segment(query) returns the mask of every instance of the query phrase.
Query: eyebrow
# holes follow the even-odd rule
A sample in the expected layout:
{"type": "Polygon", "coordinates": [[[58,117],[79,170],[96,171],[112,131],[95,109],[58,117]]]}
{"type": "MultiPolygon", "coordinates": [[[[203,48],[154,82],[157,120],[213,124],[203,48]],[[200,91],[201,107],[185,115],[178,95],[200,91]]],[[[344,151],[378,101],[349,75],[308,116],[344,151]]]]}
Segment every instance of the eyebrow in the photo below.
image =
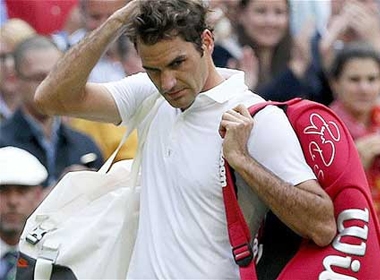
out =
{"type": "MultiPolygon", "coordinates": [[[[176,57],[164,67],[170,67],[174,64],[180,61],[182,61],[186,59],[186,55],[182,55],[184,54],[180,55],[176,57]]],[[[161,71],[161,69],[160,68],[152,67],[144,65],[142,66],[145,70],[150,71],[148,70],[153,71],[161,71]]]]}

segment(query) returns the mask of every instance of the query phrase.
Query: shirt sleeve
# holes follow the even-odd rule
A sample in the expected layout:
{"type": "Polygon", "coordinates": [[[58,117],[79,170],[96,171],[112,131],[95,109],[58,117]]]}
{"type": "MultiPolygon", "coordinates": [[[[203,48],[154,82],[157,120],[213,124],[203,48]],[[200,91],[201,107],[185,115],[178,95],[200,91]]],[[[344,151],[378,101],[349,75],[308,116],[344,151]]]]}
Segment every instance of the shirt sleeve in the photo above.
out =
{"type": "Polygon", "coordinates": [[[283,180],[294,185],[296,185],[310,179],[316,179],[315,175],[309,166],[306,161],[299,141],[288,119],[285,114],[280,108],[273,106],[268,106],[256,114],[254,118],[254,126],[251,134],[248,148],[251,155],[259,162],[283,180]]]}
{"type": "Polygon", "coordinates": [[[121,125],[126,125],[131,118],[136,112],[136,110],[143,101],[148,97],[158,91],[151,81],[146,73],[139,73],[134,75],[129,76],[119,81],[115,82],[111,82],[103,84],[106,88],[111,94],[115,102],[120,114],[122,120],[121,125]]]}

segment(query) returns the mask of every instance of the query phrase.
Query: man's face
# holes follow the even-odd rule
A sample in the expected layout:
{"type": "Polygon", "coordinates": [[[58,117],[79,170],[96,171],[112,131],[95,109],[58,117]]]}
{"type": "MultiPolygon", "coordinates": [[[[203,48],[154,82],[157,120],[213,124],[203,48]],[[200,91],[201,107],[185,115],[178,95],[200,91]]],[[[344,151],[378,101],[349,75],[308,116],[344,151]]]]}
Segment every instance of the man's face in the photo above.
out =
{"type": "Polygon", "coordinates": [[[83,13],[85,24],[86,30],[89,31],[95,30],[97,28],[110,16],[117,10],[124,6],[129,1],[125,0],[84,0],[83,7],[83,13]]]}
{"type": "Polygon", "coordinates": [[[26,52],[21,63],[18,75],[19,87],[22,98],[24,102],[30,105],[34,104],[33,100],[34,94],[38,86],[53,68],[59,59],[62,55],[60,51],[54,48],[50,48],[48,49],[30,50],[26,52]]]}
{"type": "Polygon", "coordinates": [[[42,195],[42,190],[40,186],[16,186],[11,185],[7,186],[0,186],[0,231],[3,235],[7,235],[20,234],[28,217],[40,203],[42,195]]]}
{"type": "Polygon", "coordinates": [[[150,78],[165,99],[169,102],[171,106],[185,110],[193,103],[197,95],[201,92],[209,89],[207,78],[208,79],[210,63],[209,60],[211,56],[210,47],[212,40],[211,33],[208,31],[203,33],[203,55],[198,51],[193,43],[187,42],[179,37],[168,40],[163,40],[153,45],[148,45],[138,42],[137,49],[142,61],[142,64],[150,78]]]}

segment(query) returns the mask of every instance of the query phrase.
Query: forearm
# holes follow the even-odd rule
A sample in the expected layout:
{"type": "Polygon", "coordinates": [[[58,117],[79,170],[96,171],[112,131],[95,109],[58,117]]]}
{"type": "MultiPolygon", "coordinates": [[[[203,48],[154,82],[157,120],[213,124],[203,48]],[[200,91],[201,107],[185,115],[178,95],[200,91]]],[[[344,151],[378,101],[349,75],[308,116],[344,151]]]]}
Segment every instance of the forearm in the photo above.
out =
{"type": "MultiPolygon", "coordinates": [[[[269,208],[289,227],[294,231],[305,238],[312,239],[317,245],[324,246],[330,243],[336,231],[332,205],[331,201],[326,194],[300,188],[287,183],[283,181],[261,165],[250,156],[245,156],[238,159],[233,167],[251,187],[269,208]]],[[[312,180],[308,183],[315,183],[312,180]]]]}
{"type": "Polygon", "coordinates": [[[35,100],[42,111],[48,114],[52,114],[75,115],[75,111],[82,111],[79,106],[83,106],[83,102],[86,98],[86,84],[90,73],[110,43],[123,31],[124,21],[120,13],[111,16],[104,24],[84,38],[81,42],[71,48],[62,58],[48,76],[41,84],[38,88],[35,95],[35,100]]]}

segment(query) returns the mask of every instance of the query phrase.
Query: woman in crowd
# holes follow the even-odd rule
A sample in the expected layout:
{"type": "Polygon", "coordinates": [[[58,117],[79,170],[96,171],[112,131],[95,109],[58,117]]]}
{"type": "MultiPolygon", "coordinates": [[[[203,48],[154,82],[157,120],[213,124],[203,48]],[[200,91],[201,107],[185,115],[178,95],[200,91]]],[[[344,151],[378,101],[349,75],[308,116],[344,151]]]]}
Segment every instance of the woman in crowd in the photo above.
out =
{"type": "Polygon", "coordinates": [[[332,88],[335,99],[330,106],[340,117],[345,123],[354,139],[365,170],[370,186],[378,216],[380,219],[380,98],[380,52],[365,43],[353,43],[345,46],[336,56],[332,64],[329,76],[329,80],[332,88]]]}
{"type": "Polygon", "coordinates": [[[328,71],[337,52],[342,49],[345,44],[356,42],[365,42],[370,45],[378,51],[380,51],[380,10],[377,4],[378,0],[353,0],[349,1],[331,0],[330,7],[330,14],[325,29],[320,30],[313,36],[312,43],[312,75],[314,76],[312,85],[314,94],[319,102],[329,105],[334,99],[332,91],[328,81],[328,71]]]}
{"type": "Polygon", "coordinates": [[[288,0],[271,1],[255,0],[241,0],[237,8],[238,9],[235,30],[237,42],[242,49],[241,55],[234,60],[230,60],[227,66],[231,67],[235,67],[245,71],[247,77],[246,81],[248,86],[266,99],[277,100],[286,100],[298,96],[311,98],[312,93],[308,86],[309,84],[307,72],[311,61],[311,36],[314,32],[314,24],[306,25],[301,33],[296,37],[292,37],[290,30],[290,5],[288,0]],[[247,52],[247,48],[250,48],[254,53],[247,52]]]}

